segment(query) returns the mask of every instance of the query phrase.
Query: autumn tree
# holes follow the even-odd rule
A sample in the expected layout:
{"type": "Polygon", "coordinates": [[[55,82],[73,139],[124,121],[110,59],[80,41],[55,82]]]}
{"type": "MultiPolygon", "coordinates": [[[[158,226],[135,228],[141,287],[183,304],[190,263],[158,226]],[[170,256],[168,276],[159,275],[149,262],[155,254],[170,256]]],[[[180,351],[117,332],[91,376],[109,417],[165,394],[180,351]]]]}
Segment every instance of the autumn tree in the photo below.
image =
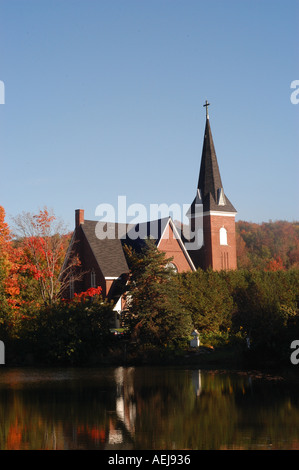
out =
{"type": "Polygon", "coordinates": [[[17,237],[15,243],[18,248],[22,249],[23,253],[22,261],[23,265],[20,265],[20,271],[27,274],[29,278],[35,281],[35,285],[39,295],[40,301],[43,305],[51,305],[59,299],[61,292],[69,281],[68,273],[72,270],[73,266],[80,264],[77,258],[73,258],[73,264],[66,267],[64,273],[62,273],[64,259],[69,242],[69,236],[66,235],[66,230],[62,222],[56,218],[54,214],[49,212],[46,207],[37,214],[27,213],[23,213],[14,218],[17,237]]]}
{"type": "Polygon", "coordinates": [[[236,231],[238,267],[248,269],[253,268],[262,269],[268,271],[275,271],[284,269],[299,268],[299,226],[298,222],[277,221],[264,222],[260,224],[241,221],[236,222],[236,231]]]}
{"type": "Polygon", "coordinates": [[[7,310],[8,306],[7,301],[7,282],[9,278],[9,273],[11,265],[9,259],[9,254],[11,242],[11,237],[10,230],[7,223],[5,221],[5,212],[4,208],[0,205],[0,297],[1,313],[7,310]]]}
{"type": "Polygon", "coordinates": [[[20,342],[22,353],[29,353],[37,364],[46,364],[50,365],[65,364],[77,365],[89,362],[90,358],[106,353],[113,337],[110,331],[110,322],[113,315],[112,305],[108,302],[103,301],[101,297],[101,287],[89,289],[85,292],[76,295],[72,301],[63,300],[51,306],[44,306],[40,307],[38,314],[23,319],[20,342]]]}
{"type": "Polygon", "coordinates": [[[2,312],[11,313],[16,311],[20,306],[20,288],[18,276],[19,266],[20,260],[22,260],[22,251],[14,247],[11,231],[8,225],[5,221],[5,210],[0,205],[0,288],[1,310],[2,312]]]}
{"type": "Polygon", "coordinates": [[[5,220],[5,212],[4,208],[0,206],[0,334],[1,340],[5,340],[7,344],[9,338],[14,336],[15,330],[20,320],[19,310],[20,290],[18,282],[17,268],[11,232],[9,227],[5,220]]]}

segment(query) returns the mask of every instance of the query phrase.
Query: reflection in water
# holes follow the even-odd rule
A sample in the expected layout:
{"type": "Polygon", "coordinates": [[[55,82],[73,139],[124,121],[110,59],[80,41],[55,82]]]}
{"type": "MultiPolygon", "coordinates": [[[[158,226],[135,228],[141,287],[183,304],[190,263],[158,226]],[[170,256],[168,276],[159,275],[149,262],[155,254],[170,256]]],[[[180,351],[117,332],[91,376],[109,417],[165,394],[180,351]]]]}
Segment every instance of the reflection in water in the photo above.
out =
{"type": "Polygon", "coordinates": [[[192,380],[193,386],[197,397],[198,396],[199,396],[201,392],[201,371],[199,370],[196,370],[192,371],[192,380]]]}
{"type": "Polygon", "coordinates": [[[117,417],[121,423],[120,429],[114,429],[116,428],[109,429],[109,435],[108,444],[120,444],[124,443],[126,439],[126,435],[133,436],[135,431],[136,410],[136,406],[134,402],[134,388],[133,384],[134,368],[126,368],[120,367],[115,369],[116,395],[116,403],[115,405],[117,417]]]}
{"type": "Polygon", "coordinates": [[[299,448],[299,402],[296,388],[290,383],[273,377],[216,371],[201,371],[196,369],[144,367],[117,368],[69,369],[48,370],[30,369],[0,370],[0,449],[163,449],[167,450],[176,449],[284,449],[299,448]]]}

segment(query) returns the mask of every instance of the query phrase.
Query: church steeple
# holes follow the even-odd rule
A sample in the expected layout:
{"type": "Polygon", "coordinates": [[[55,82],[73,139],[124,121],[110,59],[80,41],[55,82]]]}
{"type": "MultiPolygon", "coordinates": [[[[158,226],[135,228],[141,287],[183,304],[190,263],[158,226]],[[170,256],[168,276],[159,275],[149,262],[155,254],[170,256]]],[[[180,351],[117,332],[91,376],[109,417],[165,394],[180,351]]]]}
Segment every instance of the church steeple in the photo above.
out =
{"type": "Polygon", "coordinates": [[[202,230],[203,245],[198,249],[195,247],[190,249],[190,255],[196,267],[206,269],[210,267],[215,270],[228,269],[236,269],[237,265],[236,254],[235,223],[236,210],[227,197],[224,192],[214,144],[211,129],[208,108],[209,104],[206,100],[204,106],[206,109],[206,119],[204,137],[199,175],[196,195],[191,205],[187,214],[190,221],[190,225],[191,233],[197,230],[202,230]]]}
{"type": "Polygon", "coordinates": [[[198,184],[198,188],[201,192],[203,199],[210,193],[215,201],[217,200],[217,193],[218,189],[222,188],[222,183],[218,164],[215,149],[211,130],[209,117],[207,117],[206,121],[203,146],[199,177],[198,184]]]}
{"type": "Polygon", "coordinates": [[[202,153],[200,169],[197,190],[197,195],[192,204],[193,206],[196,200],[197,204],[200,197],[203,209],[204,212],[212,210],[215,211],[237,212],[224,193],[220,172],[212,135],[208,110],[209,103],[207,102],[202,106],[206,107],[206,120],[202,153]]]}

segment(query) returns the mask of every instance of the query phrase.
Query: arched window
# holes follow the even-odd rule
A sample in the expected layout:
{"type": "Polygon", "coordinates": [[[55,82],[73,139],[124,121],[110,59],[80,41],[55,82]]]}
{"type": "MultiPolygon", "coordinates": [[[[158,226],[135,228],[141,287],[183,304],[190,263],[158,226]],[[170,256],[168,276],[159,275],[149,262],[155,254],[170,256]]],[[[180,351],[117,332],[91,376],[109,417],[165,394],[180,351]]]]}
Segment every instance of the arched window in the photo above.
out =
{"type": "Polygon", "coordinates": [[[167,262],[166,268],[169,269],[169,268],[172,269],[174,273],[177,273],[178,271],[177,267],[174,263],[170,262],[168,264],[167,262]]]}
{"type": "Polygon", "coordinates": [[[221,228],[220,229],[220,245],[227,245],[227,230],[223,227],[221,228]]]}

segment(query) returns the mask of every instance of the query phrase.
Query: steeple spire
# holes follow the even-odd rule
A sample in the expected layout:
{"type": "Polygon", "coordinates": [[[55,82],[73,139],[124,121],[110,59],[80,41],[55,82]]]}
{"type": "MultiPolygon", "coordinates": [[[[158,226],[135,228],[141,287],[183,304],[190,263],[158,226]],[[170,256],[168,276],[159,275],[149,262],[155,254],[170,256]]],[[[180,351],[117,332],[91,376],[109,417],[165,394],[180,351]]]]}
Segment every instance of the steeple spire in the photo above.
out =
{"type": "Polygon", "coordinates": [[[222,187],[222,183],[218,164],[210,125],[209,117],[207,115],[205,130],[203,146],[201,163],[198,184],[198,188],[201,192],[203,198],[210,193],[215,201],[217,200],[217,190],[222,187]]]}
{"type": "Polygon", "coordinates": [[[204,106],[206,109],[206,119],[200,169],[198,183],[195,197],[186,215],[189,219],[190,235],[190,240],[194,234],[194,240],[198,241],[202,235],[203,244],[200,248],[195,242],[189,249],[190,255],[196,268],[219,270],[237,269],[235,229],[235,219],[236,211],[224,192],[212,135],[208,109],[209,103],[206,99],[204,106]]]}
{"type": "Polygon", "coordinates": [[[208,110],[210,103],[206,100],[204,106],[206,109],[206,121],[200,168],[197,190],[197,196],[192,203],[191,210],[196,201],[200,200],[203,205],[203,211],[237,212],[224,193],[219,167],[212,135],[208,110]]]}

